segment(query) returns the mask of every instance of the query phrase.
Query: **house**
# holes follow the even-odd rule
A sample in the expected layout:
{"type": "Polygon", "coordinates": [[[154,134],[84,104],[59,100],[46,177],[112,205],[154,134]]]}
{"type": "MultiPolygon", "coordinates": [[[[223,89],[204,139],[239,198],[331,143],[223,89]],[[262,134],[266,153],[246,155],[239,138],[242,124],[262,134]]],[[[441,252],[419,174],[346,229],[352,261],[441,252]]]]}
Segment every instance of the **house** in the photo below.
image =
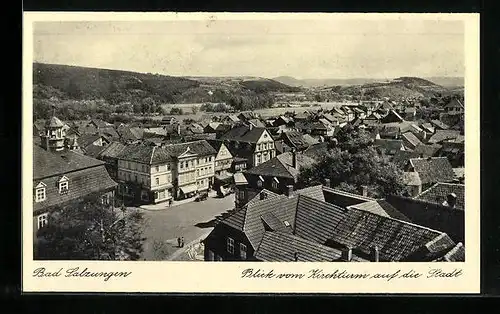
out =
{"type": "Polygon", "coordinates": [[[422,183],[422,188],[423,190],[438,182],[452,182],[455,177],[452,166],[451,165],[446,157],[429,157],[425,158],[411,158],[405,167],[404,170],[408,172],[417,172],[422,183]]]}
{"type": "Polygon", "coordinates": [[[411,197],[414,197],[418,195],[422,192],[422,182],[420,179],[418,172],[404,172],[403,175],[402,179],[404,184],[407,188],[408,192],[411,197]]]}
{"type": "Polygon", "coordinates": [[[465,210],[465,184],[448,183],[438,182],[421,193],[415,197],[415,199],[429,202],[461,210],[465,210]]]}
{"type": "Polygon", "coordinates": [[[242,158],[235,156],[237,157],[233,157],[233,161],[231,167],[231,172],[235,173],[244,171],[245,170],[248,168],[248,159],[246,158],[242,158]]]}
{"type": "Polygon", "coordinates": [[[449,114],[464,114],[464,106],[459,99],[455,98],[453,98],[449,103],[444,106],[444,111],[449,114]]]}
{"type": "Polygon", "coordinates": [[[416,108],[414,107],[408,107],[404,109],[404,119],[407,121],[414,121],[416,117],[416,108]]]}
{"type": "Polygon", "coordinates": [[[277,155],[283,153],[292,151],[292,148],[281,139],[275,139],[275,143],[276,153],[277,155]]]}
{"type": "Polygon", "coordinates": [[[339,117],[334,116],[331,114],[327,113],[323,113],[323,118],[330,122],[332,125],[333,126],[337,126],[340,122],[343,119],[339,119],[339,117]]]}
{"type": "Polygon", "coordinates": [[[301,111],[303,112],[295,112],[293,118],[295,122],[299,121],[303,121],[307,120],[311,118],[311,114],[310,113],[306,111],[301,111]]]}
{"type": "Polygon", "coordinates": [[[249,119],[247,122],[247,124],[252,124],[253,126],[254,127],[265,128],[266,126],[261,120],[257,119],[249,119]]]}
{"type": "Polygon", "coordinates": [[[308,148],[310,145],[301,133],[297,131],[287,131],[289,132],[285,132],[281,133],[281,138],[286,145],[292,148],[296,149],[296,151],[302,151],[308,148]]]}
{"type": "Polygon", "coordinates": [[[442,157],[446,157],[454,168],[463,167],[465,163],[465,151],[464,142],[443,141],[440,149],[436,152],[436,156],[442,157]]]}
{"type": "Polygon", "coordinates": [[[405,166],[411,158],[424,158],[431,157],[435,156],[441,147],[442,146],[437,144],[429,145],[423,144],[419,144],[412,150],[399,150],[395,153],[392,161],[401,167],[405,166]]]}
{"type": "Polygon", "coordinates": [[[257,166],[243,172],[248,183],[247,189],[260,190],[264,188],[278,194],[282,194],[286,192],[289,186],[295,186],[297,182],[298,176],[301,168],[310,166],[314,164],[315,160],[305,155],[293,151],[281,154],[257,166]]]}
{"type": "Polygon", "coordinates": [[[440,130],[445,130],[449,129],[449,126],[439,120],[434,119],[429,122],[434,126],[435,131],[440,130]]]}
{"type": "Polygon", "coordinates": [[[221,119],[221,122],[225,124],[229,124],[229,125],[241,122],[241,120],[237,117],[239,116],[233,115],[227,115],[221,119]]]}
{"type": "Polygon", "coordinates": [[[426,132],[429,137],[433,134],[434,134],[435,130],[434,126],[430,123],[428,122],[424,122],[426,123],[421,124],[421,128],[426,132]]]}
{"type": "Polygon", "coordinates": [[[294,122],[292,117],[281,115],[274,120],[273,125],[273,126],[278,127],[283,125],[284,126],[289,126],[293,125],[294,122]]]}
{"type": "Polygon", "coordinates": [[[65,141],[62,124],[58,118],[53,117],[46,123],[46,130],[41,139],[42,146],[33,144],[33,209],[35,237],[36,231],[50,223],[50,215],[60,206],[80,200],[89,195],[97,196],[105,206],[113,203],[114,192],[117,186],[116,182],[112,180],[105,168],[104,162],[84,155],[64,147],[59,144],[65,141]]]}
{"type": "Polygon", "coordinates": [[[118,156],[121,152],[126,146],[119,142],[112,142],[103,148],[96,157],[96,158],[101,160],[105,162],[106,169],[113,180],[118,180],[118,156]]]}
{"type": "Polygon", "coordinates": [[[274,140],[268,131],[264,128],[257,128],[250,124],[249,126],[241,126],[233,128],[219,138],[223,140],[229,150],[234,157],[247,158],[247,167],[251,168],[260,164],[276,156],[276,151],[274,143],[274,140]]]}
{"type": "Polygon", "coordinates": [[[257,118],[256,114],[250,111],[246,111],[248,112],[239,112],[241,113],[237,116],[239,120],[244,121],[244,122],[253,119],[257,118]]]}
{"type": "Polygon", "coordinates": [[[78,138],[78,142],[80,146],[84,152],[86,151],[87,147],[94,145],[95,146],[105,146],[109,144],[110,140],[106,137],[98,133],[94,134],[84,134],[78,138]]]}
{"type": "Polygon", "coordinates": [[[120,184],[119,189],[120,194],[137,202],[148,203],[160,203],[173,198],[177,199],[188,198],[199,192],[208,190],[213,182],[214,172],[214,161],[217,153],[207,141],[202,140],[193,142],[174,144],[158,147],[151,145],[138,144],[128,145],[118,154],[118,180],[120,184]]]}
{"type": "Polygon", "coordinates": [[[436,132],[428,139],[428,143],[433,144],[441,143],[445,141],[452,140],[459,142],[464,138],[464,136],[460,134],[460,131],[454,130],[436,130],[436,132]]]}
{"type": "Polygon", "coordinates": [[[378,151],[382,154],[390,156],[394,156],[399,150],[405,150],[405,148],[402,140],[386,139],[375,139],[375,140],[374,144],[378,151]]]}
{"type": "Polygon", "coordinates": [[[208,143],[214,148],[217,153],[215,157],[214,167],[215,171],[215,175],[219,175],[223,172],[227,172],[231,171],[231,169],[233,162],[233,157],[229,150],[223,142],[218,140],[207,140],[208,143]]]}
{"type": "Polygon", "coordinates": [[[138,143],[143,138],[144,134],[144,130],[143,128],[135,127],[131,127],[124,125],[121,126],[116,129],[118,130],[116,130],[119,136],[119,141],[120,141],[125,144],[129,144],[138,143]]]}
{"type": "Polygon", "coordinates": [[[422,145],[422,142],[417,138],[419,137],[415,136],[412,132],[406,132],[401,135],[401,136],[403,143],[405,147],[411,150],[415,149],[418,145],[422,145]]]}
{"type": "Polygon", "coordinates": [[[319,121],[318,122],[322,124],[326,127],[327,130],[326,133],[319,134],[319,135],[323,135],[328,137],[332,137],[333,136],[335,131],[335,128],[327,119],[321,118],[317,120],[319,121]]]}
{"type": "Polygon", "coordinates": [[[219,222],[204,241],[205,261],[256,261],[279,262],[307,261],[312,262],[362,262],[429,261],[441,259],[457,246],[446,233],[370,212],[354,208],[347,209],[298,192],[285,195],[275,195],[262,192],[244,206],[219,222]]]}
{"type": "MultiPolygon", "coordinates": [[[[390,195],[386,199],[389,203],[411,220],[415,224],[428,228],[440,230],[444,232],[454,241],[460,243],[464,243],[465,237],[465,210],[441,204],[434,200],[428,201],[424,199],[415,198],[390,195]]],[[[444,196],[446,197],[454,198],[454,196],[444,196]]],[[[443,190],[439,192],[447,192],[443,190]]]]}
{"type": "Polygon", "coordinates": [[[162,121],[161,119],[161,124],[164,125],[170,125],[177,124],[179,122],[175,116],[163,116],[162,121]]]}
{"type": "Polygon", "coordinates": [[[97,129],[98,130],[109,128],[113,128],[114,126],[114,125],[103,120],[99,119],[91,119],[86,125],[86,127],[93,127],[97,129]]]}
{"type": "Polygon", "coordinates": [[[381,118],[381,122],[383,123],[387,123],[404,122],[405,120],[394,110],[389,110],[388,114],[381,118]]]}

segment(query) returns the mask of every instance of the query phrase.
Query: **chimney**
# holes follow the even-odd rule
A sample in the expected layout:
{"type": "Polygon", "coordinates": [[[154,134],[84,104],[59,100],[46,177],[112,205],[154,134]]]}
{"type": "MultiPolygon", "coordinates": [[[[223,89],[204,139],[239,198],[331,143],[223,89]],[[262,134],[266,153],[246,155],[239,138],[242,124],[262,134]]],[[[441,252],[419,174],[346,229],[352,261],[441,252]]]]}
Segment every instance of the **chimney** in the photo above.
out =
{"type": "Polygon", "coordinates": [[[457,198],[456,194],[455,193],[451,193],[447,195],[447,202],[449,207],[454,208],[456,204],[457,198]]]}
{"type": "Polygon", "coordinates": [[[295,252],[294,255],[294,261],[297,262],[299,257],[298,252],[295,252]]]}
{"type": "Polygon", "coordinates": [[[327,187],[331,187],[331,182],[329,178],[326,178],[325,181],[325,186],[327,187]]]}
{"type": "Polygon", "coordinates": [[[368,197],[368,187],[366,185],[362,185],[360,188],[361,192],[361,195],[366,197],[367,195],[368,197]]]}
{"type": "Polygon", "coordinates": [[[267,199],[267,193],[265,192],[261,192],[260,195],[260,200],[264,200],[267,199]]]}
{"type": "Polygon", "coordinates": [[[287,185],[286,196],[291,197],[293,193],[293,189],[294,189],[293,185],[287,185]]]}
{"type": "Polygon", "coordinates": [[[253,128],[253,124],[251,123],[249,123],[249,130],[252,130],[253,128]]]}
{"type": "Polygon", "coordinates": [[[177,134],[180,135],[181,135],[181,128],[180,124],[177,124],[177,134]]]}
{"type": "Polygon", "coordinates": [[[342,249],[342,252],[341,259],[346,262],[350,262],[352,259],[352,248],[348,247],[346,247],[342,249]]]}
{"type": "Polygon", "coordinates": [[[292,167],[296,169],[298,168],[297,159],[297,153],[295,148],[293,148],[292,151],[292,167]]]}
{"type": "Polygon", "coordinates": [[[372,248],[372,261],[375,262],[379,262],[379,250],[378,246],[376,246],[372,248]]]}

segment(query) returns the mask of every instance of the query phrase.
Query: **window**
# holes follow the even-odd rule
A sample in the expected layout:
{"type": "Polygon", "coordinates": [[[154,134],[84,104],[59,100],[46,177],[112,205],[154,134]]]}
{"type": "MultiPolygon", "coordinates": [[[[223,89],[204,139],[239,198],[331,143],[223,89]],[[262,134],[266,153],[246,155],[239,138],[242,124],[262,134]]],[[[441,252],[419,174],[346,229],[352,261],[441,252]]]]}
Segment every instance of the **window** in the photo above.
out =
{"type": "Polygon", "coordinates": [[[37,223],[38,229],[40,229],[44,227],[48,224],[48,213],[40,215],[37,218],[37,223]]]}
{"type": "Polygon", "coordinates": [[[155,180],[156,185],[157,185],[161,184],[159,182],[159,177],[156,177],[155,180]]]}
{"type": "Polygon", "coordinates": [[[168,172],[170,169],[170,164],[168,164],[166,166],[168,172]]]}
{"type": "MultiPolygon", "coordinates": [[[[44,185],[42,187],[36,187],[35,198],[36,196],[35,201],[38,202],[44,201],[46,198],[46,194],[45,185],[46,184],[40,183],[44,185]]],[[[40,184],[38,185],[40,186],[40,184]]]]}
{"type": "Polygon", "coordinates": [[[200,169],[197,169],[197,176],[200,176],[200,169]]]}
{"type": "Polygon", "coordinates": [[[278,189],[278,183],[275,181],[273,181],[272,184],[273,189],[278,189]]]}
{"type": "Polygon", "coordinates": [[[183,169],[183,162],[180,162],[180,169],[183,169]]]}
{"type": "Polygon", "coordinates": [[[245,244],[241,243],[240,244],[240,257],[242,260],[246,260],[247,256],[247,248],[245,244]]]}
{"type": "Polygon", "coordinates": [[[230,238],[229,236],[227,239],[227,252],[231,254],[234,254],[234,239],[230,238]]]}
{"type": "Polygon", "coordinates": [[[257,181],[257,185],[260,189],[262,187],[263,183],[260,179],[257,181]]]}
{"type": "Polygon", "coordinates": [[[257,164],[260,164],[261,162],[261,156],[259,153],[257,156],[257,164]]]}
{"type": "Polygon", "coordinates": [[[245,197],[245,191],[243,190],[238,190],[238,198],[239,200],[243,200],[245,197]]]}

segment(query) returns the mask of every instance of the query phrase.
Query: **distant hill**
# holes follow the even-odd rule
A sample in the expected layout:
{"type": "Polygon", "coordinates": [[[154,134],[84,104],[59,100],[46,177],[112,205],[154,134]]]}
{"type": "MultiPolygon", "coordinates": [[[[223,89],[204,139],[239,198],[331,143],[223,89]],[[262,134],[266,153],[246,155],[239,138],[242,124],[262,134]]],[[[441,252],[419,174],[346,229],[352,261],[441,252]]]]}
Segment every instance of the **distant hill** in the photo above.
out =
{"type": "Polygon", "coordinates": [[[312,88],[316,87],[333,86],[359,85],[369,83],[384,81],[383,79],[371,79],[363,78],[341,79],[297,79],[293,77],[287,76],[274,77],[273,80],[283,83],[290,86],[312,88]]]}
{"type": "MultiPolygon", "coordinates": [[[[289,76],[281,76],[273,78],[274,80],[290,86],[301,87],[305,87],[309,88],[331,86],[339,86],[360,85],[381,82],[385,82],[389,81],[388,79],[378,78],[372,78],[374,79],[366,78],[338,79],[297,79],[293,77],[289,76]]],[[[454,88],[464,86],[464,77],[426,77],[422,79],[424,79],[447,88],[454,88]]]]}
{"type": "Polygon", "coordinates": [[[219,102],[227,101],[230,96],[237,97],[256,97],[261,94],[271,92],[293,92],[301,90],[270,79],[258,78],[207,78],[183,77],[115,70],[52,64],[33,63],[34,98],[47,99],[54,97],[61,99],[104,99],[111,104],[117,104],[123,102],[134,102],[149,97],[160,103],[186,103],[219,102]]]}
{"type": "Polygon", "coordinates": [[[362,95],[375,98],[389,97],[390,98],[410,98],[431,97],[437,94],[445,94],[450,92],[448,89],[425,79],[414,77],[400,77],[388,82],[363,84],[359,85],[343,86],[336,86],[331,88],[340,94],[345,95],[359,96],[362,95]]]}

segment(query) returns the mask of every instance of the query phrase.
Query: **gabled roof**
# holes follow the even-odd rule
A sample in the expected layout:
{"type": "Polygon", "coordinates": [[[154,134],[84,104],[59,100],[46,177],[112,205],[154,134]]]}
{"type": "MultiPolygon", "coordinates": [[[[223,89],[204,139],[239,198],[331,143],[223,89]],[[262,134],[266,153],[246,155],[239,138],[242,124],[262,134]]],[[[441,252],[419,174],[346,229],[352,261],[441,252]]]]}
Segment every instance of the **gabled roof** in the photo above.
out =
{"type": "Polygon", "coordinates": [[[310,144],[306,141],[301,133],[297,131],[287,131],[282,133],[281,135],[284,140],[288,140],[289,143],[294,147],[299,150],[303,150],[310,146],[310,144]]]}
{"type": "Polygon", "coordinates": [[[385,217],[398,219],[407,222],[411,222],[409,218],[408,218],[386,201],[382,199],[378,200],[369,201],[349,206],[348,209],[352,208],[365,211],[385,217]]]}
{"type": "Polygon", "coordinates": [[[91,145],[86,146],[84,149],[85,155],[95,158],[98,158],[100,154],[106,147],[107,146],[99,146],[91,144],[91,145]]]}
{"type": "Polygon", "coordinates": [[[291,193],[294,195],[304,195],[312,198],[318,200],[325,202],[325,198],[322,185],[315,185],[317,186],[312,186],[297,190],[296,190],[291,193]]]}
{"type": "Polygon", "coordinates": [[[444,182],[450,182],[454,180],[454,174],[453,169],[450,163],[446,157],[429,157],[427,158],[413,158],[409,161],[415,172],[418,172],[420,178],[423,184],[431,183],[444,182]]]}
{"type": "Polygon", "coordinates": [[[418,145],[422,144],[422,142],[411,132],[407,132],[403,134],[402,135],[403,139],[407,141],[412,147],[410,148],[414,148],[418,145]]]}
{"type": "Polygon", "coordinates": [[[408,186],[420,186],[422,185],[422,181],[420,179],[418,172],[404,172],[403,175],[402,179],[404,184],[408,186]]]}
{"type": "Polygon", "coordinates": [[[437,204],[447,206],[447,196],[453,192],[456,196],[456,203],[455,208],[463,210],[465,209],[465,185],[463,184],[444,183],[438,182],[414,198],[416,199],[434,203],[437,204]]]}
{"type": "Polygon", "coordinates": [[[112,158],[116,158],[119,154],[126,146],[123,144],[119,142],[112,142],[107,145],[104,148],[100,153],[99,156],[102,157],[112,158]]]}
{"type": "Polygon", "coordinates": [[[447,253],[441,258],[440,258],[435,261],[457,262],[461,262],[465,261],[465,249],[462,243],[460,242],[451,250],[447,253]]]}
{"type": "Polygon", "coordinates": [[[265,128],[252,127],[244,126],[240,126],[231,129],[226,133],[221,136],[221,139],[225,140],[236,141],[244,142],[255,143],[259,140],[262,135],[266,130],[265,128]]]}
{"type": "Polygon", "coordinates": [[[292,167],[292,158],[293,154],[290,152],[285,152],[263,163],[249,169],[245,171],[245,173],[266,176],[283,177],[292,179],[296,179],[299,173],[299,168],[311,165],[316,162],[311,158],[299,153],[296,153],[297,161],[297,168],[292,167]]]}
{"type": "Polygon", "coordinates": [[[431,143],[438,143],[442,142],[446,140],[453,140],[461,138],[461,133],[457,130],[436,130],[436,132],[429,138],[428,142],[431,143]]]}
{"type": "Polygon", "coordinates": [[[379,147],[385,150],[395,154],[397,151],[402,149],[403,147],[403,142],[402,140],[384,139],[375,139],[374,145],[379,147]]]}
{"type": "Polygon", "coordinates": [[[430,123],[438,129],[445,130],[449,129],[449,126],[439,120],[433,119],[435,120],[431,120],[430,123]]]}
{"type": "Polygon", "coordinates": [[[453,98],[449,103],[445,105],[445,108],[460,108],[464,109],[464,105],[461,103],[459,99],[455,98],[453,98]]]}
{"type": "Polygon", "coordinates": [[[98,133],[94,134],[84,134],[79,137],[78,140],[79,145],[83,148],[85,148],[90,145],[91,145],[100,138],[102,138],[108,141],[107,137],[98,133]]]}
{"type": "Polygon", "coordinates": [[[254,127],[265,128],[265,124],[261,121],[258,119],[249,119],[248,122],[249,123],[253,125],[254,127]]]}
{"type": "Polygon", "coordinates": [[[309,147],[313,145],[320,143],[317,139],[313,137],[309,134],[304,134],[302,137],[304,141],[308,144],[309,147]]]}
{"type": "Polygon", "coordinates": [[[434,133],[435,131],[435,130],[434,126],[430,123],[426,122],[426,123],[421,124],[421,127],[426,131],[430,133],[434,133]]]}

